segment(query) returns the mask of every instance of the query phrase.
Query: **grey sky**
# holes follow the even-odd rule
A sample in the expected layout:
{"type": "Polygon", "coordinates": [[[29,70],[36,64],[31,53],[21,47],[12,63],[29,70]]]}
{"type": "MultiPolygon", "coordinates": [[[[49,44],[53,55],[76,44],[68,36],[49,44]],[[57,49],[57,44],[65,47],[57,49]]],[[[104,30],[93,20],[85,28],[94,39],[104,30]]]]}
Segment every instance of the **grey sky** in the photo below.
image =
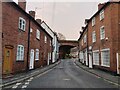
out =
{"type": "Polygon", "coordinates": [[[31,10],[35,10],[36,12],[36,18],[40,18],[46,22],[51,28],[53,31],[61,33],[64,35],[65,35],[66,39],[70,39],[74,40],[78,39],[79,35],[79,30],[80,32],[81,26],[85,25],[84,24],[84,20],[87,18],[89,18],[97,11],[98,7],[98,2],[27,2],[27,12],[31,10]]]}

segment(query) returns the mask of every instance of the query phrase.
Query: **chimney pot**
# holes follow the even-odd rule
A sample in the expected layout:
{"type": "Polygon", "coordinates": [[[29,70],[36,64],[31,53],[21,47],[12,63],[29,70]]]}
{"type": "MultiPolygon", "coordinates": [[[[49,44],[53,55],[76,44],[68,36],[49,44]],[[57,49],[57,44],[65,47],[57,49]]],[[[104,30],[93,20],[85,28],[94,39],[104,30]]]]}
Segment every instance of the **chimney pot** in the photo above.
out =
{"type": "Polygon", "coordinates": [[[29,11],[29,13],[34,19],[35,17],[35,11],[29,11]]]}
{"type": "Polygon", "coordinates": [[[36,19],[36,20],[41,26],[41,19],[36,19]]]}

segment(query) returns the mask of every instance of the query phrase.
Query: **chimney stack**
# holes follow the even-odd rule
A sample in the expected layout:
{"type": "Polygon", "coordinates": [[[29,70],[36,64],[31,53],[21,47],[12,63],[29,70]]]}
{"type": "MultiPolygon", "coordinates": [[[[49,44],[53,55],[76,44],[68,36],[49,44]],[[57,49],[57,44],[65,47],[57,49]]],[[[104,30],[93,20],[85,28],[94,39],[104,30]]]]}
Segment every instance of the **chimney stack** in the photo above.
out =
{"type": "Polygon", "coordinates": [[[41,26],[41,19],[36,19],[36,20],[41,26]]]}
{"type": "Polygon", "coordinates": [[[18,0],[18,4],[25,12],[26,10],[26,0],[18,0]]]}
{"type": "Polygon", "coordinates": [[[29,11],[29,13],[34,19],[35,17],[35,11],[29,11]]]}
{"type": "Polygon", "coordinates": [[[104,3],[99,3],[98,6],[98,10],[99,10],[106,4],[104,3]]]}

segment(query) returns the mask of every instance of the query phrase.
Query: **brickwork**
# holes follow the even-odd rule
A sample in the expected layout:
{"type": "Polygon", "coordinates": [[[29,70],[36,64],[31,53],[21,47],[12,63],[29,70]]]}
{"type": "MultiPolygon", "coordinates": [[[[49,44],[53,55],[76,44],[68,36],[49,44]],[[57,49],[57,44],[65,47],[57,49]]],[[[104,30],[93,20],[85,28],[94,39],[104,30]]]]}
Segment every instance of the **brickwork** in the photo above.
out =
{"type": "Polygon", "coordinates": [[[3,35],[2,40],[2,49],[3,55],[2,53],[3,60],[2,60],[4,64],[4,55],[5,47],[9,46],[12,47],[13,51],[12,58],[13,58],[11,62],[12,66],[11,64],[12,72],[10,73],[14,73],[21,72],[27,70],[27,63],[28,61],[28,67],[30,62],[30,57],[28,58],[29,60],[27,61],[28,42],[28,35],[29,27],[32,28],[32,32],[30,32],[30,46],[29,55],[31,49],[34,49],[34,52],[37,49],[39,49],[39,60],[35,60],[35,56],[36,52],[34,54],[34,68],[37,68],[46,65],[48,58],[48,53],[52,52],[52,47],[50,45],[50,40],[52,40],[51,36],[46,32],[44,30],[34,19],[19,7],[14,3],[10,2],[6,2],[2,3],[3,6],[2,11],[3,9],[2,16],[3,14],[2,20],[3,18],[2,25],[3,29],[2,30],[3,35]],[[17,46],[19,45],[23,45],[24,47],[24,60],[22,61],[16,61],[17,51],[17,46]],[[20,17],[24,18],[26,22],[25,31],[23,31],[18,28],[19,18],[20,17]],[[39,41],[36,37],[36,31],[37,29],[40,30],[40,39],[39,41]],[[47,42],[45,45],[44,40],[44,36],[48,37],[47,38],[47,42]],[[30,23],[30,27],[29,24],[29,19],[31,18],[30,23]],[[46,50],[46,55],[45,53],[46,50]]]}
{"type": "MultiPolygon", "coordinates": [[[[99,68],[113,72],[117,73],[117,62],[116,53],[120,52],[120,42],[119,44],[120,40],[119,32],[120,24],[119,26],[120,18],[120,12],[119,14],[120,9],[120,5],[119,3],[115,3],[111,2],[113,3],[108,3],[104,8],[100,10],[90,19],[88,23],[88,27],[86,26],[88,30],[87,32],[88,34],[87,33],[88,37],[87,35],[88,43],[88,47],[86,48],[89,48],[89,46],[92,46],[92,51],[99,50],[99,61],[100,59],[99,65],[95,65],[95,67],[99,68]],[[103,49],[107,49],[109,48],[110,50],[110,67],[107,67],[101,66],[101,50],[103,49]],[[100,37],[100,27],[103,26],[104,26],[105,30],[105,39],[101,40],[100,37]],[[92,40],[92,32],[95,31],[96,35],[96,42],[93,43],[92,40]],[[100,20],[100,11],[103,10],[104,10],[104,19],[102,20],[100,20]],[[92,18],[95,17],[95,24],[96,25],[92,26],[92,18]]],[[[86,32],[83,32],[83,33],[80,39],[79,40],[79,49],[81,46],[81,50],[83,50],[86,46],[84,43],[82,47],[82,41],[84,36],[86,32]]],[[[89,57],[88,60],[89,62],[89,57]]]]}

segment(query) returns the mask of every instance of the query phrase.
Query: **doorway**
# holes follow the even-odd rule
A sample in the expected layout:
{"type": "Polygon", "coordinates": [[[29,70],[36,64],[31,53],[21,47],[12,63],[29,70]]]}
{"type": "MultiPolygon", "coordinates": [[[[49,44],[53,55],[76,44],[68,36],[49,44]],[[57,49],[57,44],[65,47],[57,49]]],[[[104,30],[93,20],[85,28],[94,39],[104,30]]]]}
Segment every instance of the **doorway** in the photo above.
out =
{"type": "Polygon", "coordinates": [[[120,74],[120,53],[117,53],[117,74],[120,74]]]}
{"type": "Polygon", "coordinates": [[[12,72],[12,66],[13,52],[13,48],[9,47],[5,47],[4,51],[4,55],[3,68],[3,74],[11,74],[12,72]]]}
{"type": "Polygon", "coordinates": [[[93,68],[92,63],[92,54],[89,54],[89,68],[93,68]]]}
{"type": "Polygon", "coordinates": [[[30,60],[29,69],[34,69],[34,49],[31,49],[30,56],[30,60]]]}

